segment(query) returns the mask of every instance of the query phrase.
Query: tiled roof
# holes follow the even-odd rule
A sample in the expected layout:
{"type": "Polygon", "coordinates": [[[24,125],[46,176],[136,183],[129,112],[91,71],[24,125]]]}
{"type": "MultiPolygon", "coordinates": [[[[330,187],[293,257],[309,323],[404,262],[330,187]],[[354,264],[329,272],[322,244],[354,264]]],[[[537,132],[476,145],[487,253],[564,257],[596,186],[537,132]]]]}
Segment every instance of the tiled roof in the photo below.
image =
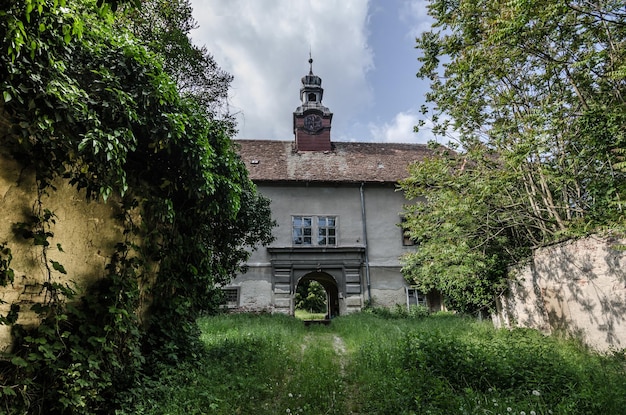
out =
{"type": "Polygon", "coordinates": [[[253,181],[302,182],[395,182],[408,176],[407,166],[412,162],[421,160],[434,153],[426,145],[418,144],[333,142],[333,150],[328,152],[309,151],[305,152],[294,152],[292,141],[252,140],[236,140],[240,147],[239,154],[246,165],[253,181]]]}

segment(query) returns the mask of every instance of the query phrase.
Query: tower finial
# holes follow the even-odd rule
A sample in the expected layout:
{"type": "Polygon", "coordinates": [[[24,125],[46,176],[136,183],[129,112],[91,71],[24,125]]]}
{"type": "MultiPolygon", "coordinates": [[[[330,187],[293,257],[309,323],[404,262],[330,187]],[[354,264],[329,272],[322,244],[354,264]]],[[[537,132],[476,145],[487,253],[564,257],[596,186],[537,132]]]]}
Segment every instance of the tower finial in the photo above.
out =
{"type": "Polygon", "coordinates": [[[310,48],[309,55],[309,59],[308,61],[310,65],[310,75],[313,75],[312,69],[312,65],[313,61],[311,54],[311,50],[310,48]]]}

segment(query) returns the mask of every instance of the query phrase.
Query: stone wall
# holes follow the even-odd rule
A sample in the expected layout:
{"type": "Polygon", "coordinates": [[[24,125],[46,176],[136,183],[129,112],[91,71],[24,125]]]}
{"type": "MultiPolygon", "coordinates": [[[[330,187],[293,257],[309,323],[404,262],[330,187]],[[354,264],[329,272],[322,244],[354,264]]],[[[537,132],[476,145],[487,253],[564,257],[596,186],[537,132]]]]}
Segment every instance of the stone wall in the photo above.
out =
{"type": "Polygon", "coordinates": [[[499,314],[493,317],[496,325],[505,327],[518,326],[536,328],[548,333],[561,333],[579,338],[586,344],[600,351],[626,348],[626,250],[614,249],[621,245],[626,245],[626,239],[592,236],[584,239],[574,240],[539,249],[534,254],[530,262],[513,270],[515,280],[510,286],[510,293],[499,298],[499,314]]]}
{"type": "MultiPolygon", "coordinates": [[[[113,217],[120,212],[117,203],[110,201],[106,203],[87,202],[83,193],[59,180],[55,184],[57,191],[51,191],[51,196],[42,196],[42,206],[56,213],[56,223],[51,230],[54,234],[47,252],[48,261],[53,260],[62,264],[67,272],[66,275],[53,270],[53,282],[68,284],[78,290],[103,275],[107,262],[113,253],[115,244],[123,240],[121,223],[113,217]],[[56,247],[59,243],[63,252],[56,247]]],[[[34,173],[26,169],[14,160],[0,152],[0,243],[5,243],[11,249],[13,257],[11,267],[15,272],[15,280],[13,284],[0,288],[0,298],[6,303],[0,304],[0,313],[5,315],[13,302],[19,304],[21,310],[18,324],[33,325],[38,323],[36,315],[29,311],[32,305],[43,300],[42,284],[47,280],[47,272],[41,246],[33,246],[32,241],[15,236],[13,229],[17,222],[27,222],[37,204],[37,191],[34,173]]],[[[10,326],[0,326],[0,351],[7,350],[10,344],[10,326]]]]}

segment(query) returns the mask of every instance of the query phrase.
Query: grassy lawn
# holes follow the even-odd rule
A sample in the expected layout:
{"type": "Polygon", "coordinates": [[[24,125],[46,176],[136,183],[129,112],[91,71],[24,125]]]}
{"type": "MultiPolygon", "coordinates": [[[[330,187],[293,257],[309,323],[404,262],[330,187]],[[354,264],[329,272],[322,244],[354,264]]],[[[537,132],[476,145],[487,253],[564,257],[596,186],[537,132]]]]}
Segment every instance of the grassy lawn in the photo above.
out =
{"type": "Polygon", "coordinates": [[[592,414],[613,415],[623,414],[626,407],[626,374],[624,354],[601,355],[589,352],[575,342],[546,337],[533,330],[495,330],[489,322],[481,322],[450,315],[437,315],[419,318],[396,318],[368,312],[334,319],[331,325],[305,327],[300,319],[279,315],[233,315],[205,318],[199,321],[207,351],[198,361],[165,371],[143,389],[141,403],[124,413],[132,414],[386,414],[507,414],[592,414]]]}
{"type": "Polygon", "coordinates": [[[297,319],[304,320],[321,320],[325,319],[325,313],[313,313],[305,310],[297,309],[295,311],[295,316],[297,319]]]}

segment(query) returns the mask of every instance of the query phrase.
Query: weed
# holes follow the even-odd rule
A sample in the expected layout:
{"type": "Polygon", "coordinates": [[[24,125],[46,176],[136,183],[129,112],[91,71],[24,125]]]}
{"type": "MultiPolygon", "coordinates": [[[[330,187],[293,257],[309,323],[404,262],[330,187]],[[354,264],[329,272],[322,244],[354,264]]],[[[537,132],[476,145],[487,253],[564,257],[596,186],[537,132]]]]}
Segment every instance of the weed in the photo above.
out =
{"type": "Polygon", "coordinates": [[[176,370],[168,369],[143,386],[127,412],[117,414],[231,414],[235,413],[276,414],[465,414],[538,415],[561,414],[621,414],[626,406],[626,376],[622,354],[603,355],[587,351],[577,343],[544,336],[533,330],[496,330],[489,323],[454,315],[408,316],[401,318],[373,313],[360,313],[334,319],[330,326],[305,327],[297,318],[279,315],[231,315],[203,318],[198,322],[207,351],[196,362],[181,364],[176,370]]]}

